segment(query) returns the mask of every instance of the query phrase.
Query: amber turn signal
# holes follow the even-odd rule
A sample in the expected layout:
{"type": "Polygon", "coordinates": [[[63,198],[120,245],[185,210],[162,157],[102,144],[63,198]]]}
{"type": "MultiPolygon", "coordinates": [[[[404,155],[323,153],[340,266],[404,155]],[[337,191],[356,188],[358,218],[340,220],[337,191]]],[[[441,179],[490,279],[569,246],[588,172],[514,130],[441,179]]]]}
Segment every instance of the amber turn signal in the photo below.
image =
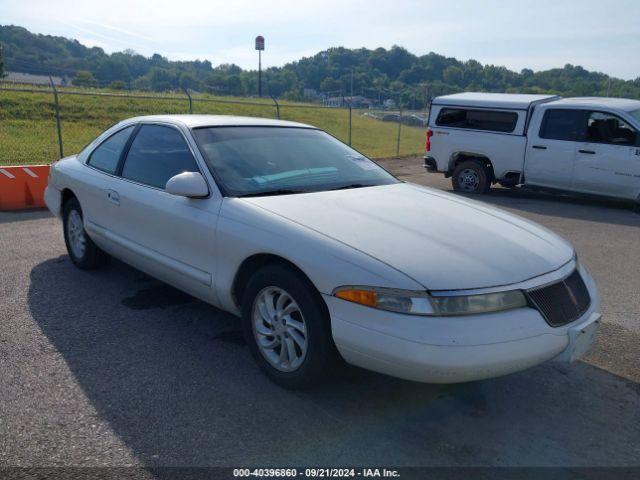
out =
{"type": "Polygon", "coordinates": [[[344,289],[346,290],[341,290],[335,293],[336,297],[349,301],[372,307],[377,307],[377,295],[375,292],[371,291],[352,289],[344,289]]]}

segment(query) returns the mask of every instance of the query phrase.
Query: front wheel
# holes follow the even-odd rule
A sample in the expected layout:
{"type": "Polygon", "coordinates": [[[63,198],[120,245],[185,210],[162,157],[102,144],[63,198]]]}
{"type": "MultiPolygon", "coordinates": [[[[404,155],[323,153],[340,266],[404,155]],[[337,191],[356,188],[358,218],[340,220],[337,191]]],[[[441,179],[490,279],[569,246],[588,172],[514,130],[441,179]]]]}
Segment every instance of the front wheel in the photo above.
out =
{"type": "Polygon", "coordinates": [[[253,356],[260,367],[273,381],[286,388],[303,388],[319,383],[337,359],[337,352],[331,336],[330,322],[326,308],[321,297],[307,279],[293,269],[278,265],[272,265],[263,268],[253,275],[248,284],[243,297],[242,315],[244,335],[253,356]]]}
{"type": "Polygon", "coordinates": [[[486,170],[482,164],[476,161],[464,161],[456,167],[452,175],[452,185],[454,190],[466,193],[478,194],[488,192],[490,188],[490,182],[486,170]]]}

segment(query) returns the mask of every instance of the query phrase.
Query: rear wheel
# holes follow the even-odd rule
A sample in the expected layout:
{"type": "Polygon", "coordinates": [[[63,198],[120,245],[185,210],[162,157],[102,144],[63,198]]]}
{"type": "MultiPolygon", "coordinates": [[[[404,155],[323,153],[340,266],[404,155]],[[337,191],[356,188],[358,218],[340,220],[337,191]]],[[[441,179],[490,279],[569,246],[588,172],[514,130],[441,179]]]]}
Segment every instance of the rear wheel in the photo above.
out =
{"type": "Polygon", "coordinates": [[[256,272],[249,281],[243,297],[242,317],[244,334],[248,345],[254,358],[262,370],[275,382],[287,388],[302,388],[311,386],[321,381],[338,357],[331,335],[329,317],[320,295],[305,277],[293,269],[279,265],[269,265],[256,272]]]}
{"type": "Polygon", "coordinates": [[[74,264],[81,269],[93,269],[103,265],[108,257],[107,254],[97,247],[86,233],[84,227],[82,210],[79,203],[76,198],[71,198],[65,203],[63,213],[63,225],[65,242],[69,256],[74,264]]]}
{"type": "Polygon", "coordinates": [[[452,177],[452,183],[454,190],[466,193],[471,193],[476,194],[489,192],[490,187],[490,182],[485,167],[478,161],[469,160],[461,163],[455,168],[452,177]]]}

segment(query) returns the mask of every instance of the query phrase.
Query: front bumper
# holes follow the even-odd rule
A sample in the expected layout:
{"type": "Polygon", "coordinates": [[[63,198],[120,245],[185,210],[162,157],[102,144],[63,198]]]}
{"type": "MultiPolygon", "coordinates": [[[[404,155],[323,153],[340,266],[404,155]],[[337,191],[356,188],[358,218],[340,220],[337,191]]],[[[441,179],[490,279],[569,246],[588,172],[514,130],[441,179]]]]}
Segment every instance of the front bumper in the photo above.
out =
{"type": "Polygon", "coordinates": [[[582,267],[581,272],[592,298],[590,308],[579,320],[561,327],[550,327],[536,309],[528,308],[486,314],[455,317],[423,317],[391,313],[369,308],[326,295],[324,297],[330,312],[333,337],[339,351],[347,362],[364,368],[404,379],[430,383],[455,383],[495,377],[523,370],[555,358],[560,361],[574,361],[585,353],[593,342],[600,320],[599,301],[594,282],[582,267]]]}

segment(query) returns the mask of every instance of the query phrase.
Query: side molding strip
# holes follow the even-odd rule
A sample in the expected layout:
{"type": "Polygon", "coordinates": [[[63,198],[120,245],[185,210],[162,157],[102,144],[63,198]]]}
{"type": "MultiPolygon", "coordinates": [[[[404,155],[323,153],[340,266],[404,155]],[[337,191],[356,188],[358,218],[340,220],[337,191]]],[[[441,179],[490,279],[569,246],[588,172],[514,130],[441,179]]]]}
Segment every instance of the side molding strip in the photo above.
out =
{"type": "Polygon", "coordinates": [[[155,262],[165,267],[202,284],[209,287],[212,285],[212,275],[209,273],[162,254],[116,234],[92,222],[87,220],[85,226],[88,232],[92,234],[97,235],[145,258],[155,262]]]}

